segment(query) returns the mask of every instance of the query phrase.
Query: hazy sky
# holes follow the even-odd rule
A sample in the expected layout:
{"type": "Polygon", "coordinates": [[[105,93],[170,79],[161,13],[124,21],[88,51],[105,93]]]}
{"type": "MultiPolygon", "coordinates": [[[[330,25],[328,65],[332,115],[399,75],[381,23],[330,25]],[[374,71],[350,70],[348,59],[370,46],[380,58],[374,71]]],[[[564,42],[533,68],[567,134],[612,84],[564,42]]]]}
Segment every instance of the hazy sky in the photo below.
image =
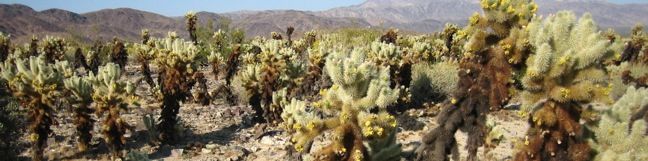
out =
{"type": "MultiPolygon", "coordinates": [[[[18,3],[27,5],[38,11],[51,8],[56,8],[68,10],[79,13],[83,13],[108,8],[116,8],[125,7],[148,11],[170,16],[180,16],[190,10],[216,12],[216,13],[243,10],[258,10],[281,9],[312,10],[324,10],[336,7],[360,4],[365,0],[3,0],[0,3],[18,3]]],[[[610,2],[619,3],[647,3],[648,0],[609,0],[610,2]]]]}

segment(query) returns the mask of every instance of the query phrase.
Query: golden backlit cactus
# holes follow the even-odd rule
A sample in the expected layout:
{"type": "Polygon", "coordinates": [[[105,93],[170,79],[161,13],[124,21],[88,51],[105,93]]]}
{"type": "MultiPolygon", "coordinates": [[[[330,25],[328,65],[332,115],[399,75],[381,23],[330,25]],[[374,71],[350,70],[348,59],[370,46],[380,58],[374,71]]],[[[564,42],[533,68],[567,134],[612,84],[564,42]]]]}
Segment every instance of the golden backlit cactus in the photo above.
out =
{"type": "Polygon", "coordinates": [[[101,134],[112,155],[113,159],[122,158],[124,153],[122,151],[125,145],[126,141],[125,135],[127,130],[130,129],[130,125],[121,118],[121,114],[127,110],[129,105],[137,105],[137,97],[134,95],[135,87],[121,79],[121,70],[117,64],[109,63],[104,66],[100,67],[96,75],[92,73],[88,76],[87,80],[91,83],[94,89],[92,92],[92,100],[93,100],[97,116],[103,119],[101,127],[101,134]]]}
{"type": "Polygon", "coordinates": [[[515,160],[571,160],[576,161],[589,160],[591,150],[585,139],[585,127],[580,124],[581,115],[586,109],[579,104],[593,102],[607,102],[610,89],[607,83],[607,75],[600,65],[605,58],[610,56],[609,51],[610,41],[601,35],[592,19],[591,15],[586,14],[578,20],[572,12],[559,12],[555,15],[549,16],[546,20],[534,19],[528,26],[530,42],[535,49],[535,54],[530,56],[527,62],[528,68],[526,74],[522,80],[525,89],[522,95],[522,104],[521,115],[529,117],[531,128],[527,133],[524,145],[518,149],[515,160]]]}
{"type": "Polygon", "coordinates": [[[56,64],[48,64],[44,55],[37,57],[31,57],[27,59],[17,59],[12,62],[7,60],[2,66],[2,78],[7,79],[7,84],[14,97],[18,99],[22,107],[28,109],[29,127],[29,139],[31,143],[31,154],[32,160],[38,161],[43,160],[44,149],[47,145],[47,139],[52,132],[50,127],[54,122],[54,109],[56,108],[57,100],[63,98],[61,92],[64,86],[63,84],[64,74],[56,70],[56,64]]]}
{"type": "Polygon", "coordinates": [[[387,113],[387,106],[395,103],[399,96],[399,90],[390,88],[389,73],[387,68],[378,66],[371,62],[368,62],[363,48],[350,51],[336,51],[329,55],[325,67],[327,72],[334,84],[331,88],[321,91],[322,99],[310,105],[304,102],[293,99],[290,103],[286,103],[282,117],[285,121],[284,126],[289,132],[293,133],[292,140],[297,151],[308,151],[314,138],[329,130],[333,132],[331,143],[316,153],[316,159],[323,160],[400,160],[400,145],[396,143],[394,137],[397,125],[395,117],[387,113]],[[319,117],[318,112],[323,113],[325,117],[319,117]],[[306,110],[307,106],[312,106],[312,110],[306,110]],[[369,144],[368,148],[364,143],[369,144]]]}

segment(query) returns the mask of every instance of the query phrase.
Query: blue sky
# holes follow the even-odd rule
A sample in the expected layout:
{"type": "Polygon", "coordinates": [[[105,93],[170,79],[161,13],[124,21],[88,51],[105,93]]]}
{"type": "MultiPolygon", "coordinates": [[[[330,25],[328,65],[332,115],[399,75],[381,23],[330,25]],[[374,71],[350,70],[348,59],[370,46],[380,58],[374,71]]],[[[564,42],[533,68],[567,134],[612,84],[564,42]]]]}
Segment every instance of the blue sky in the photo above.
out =
{"type": "MultiPolygon", "coordinates": [[[[83,13],[108,8],[116,8],[125,7],[148,11],[169,16],[180,16],[190,10],[197,11],[206,11],[219,13],[224,12],[228,12],[242,10],[258,10],[281,9],[311,10],[313,11],[324,10],[336,7],[353,5],[362,3],[365,0],[4,0],[0,3],[9,3],[7,4],[18,3],[27,5],[38,11],[51,8],[56,8],[68,10],[79,13],[83,13]]],[[[619,3],[635,3],[639,2],[646,3],[648,0],[609,0],[610,2],[619,3]]]]}

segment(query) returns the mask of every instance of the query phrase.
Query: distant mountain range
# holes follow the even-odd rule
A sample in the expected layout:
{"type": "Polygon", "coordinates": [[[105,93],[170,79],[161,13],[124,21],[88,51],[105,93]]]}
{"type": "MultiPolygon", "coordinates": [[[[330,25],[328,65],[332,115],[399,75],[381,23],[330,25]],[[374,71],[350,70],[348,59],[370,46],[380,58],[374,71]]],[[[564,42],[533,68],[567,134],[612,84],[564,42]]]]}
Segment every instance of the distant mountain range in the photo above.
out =
{"type": "MultiPolygon", "coordinates": [[[[344,27],[370,27],[395,28],[422,33],[437,31],[443,27],[446,22],[464,24],[469,16],[476,12],[480,12],[479,0],[368,0],[361,4],[336,8],[318,12],[288,10],[244,11],[222,13],[198,12],[199,22],[203,24],[209,20],[216,23],[228,19],[234,27],[243,29],[249,38],[260,35],[267,36],[271,31],[282,32],[289,26],[295,26],[297,35],[313,29],[332,29],[344,27]]],[[[163,36],[168,31],[176,31],[182,36],[186,36],[185,25],[182,17],[169,17],[149,12],[126,8],[107,9],[81,14],[59,9],[51,9],[40,11],[36,11],[27,6],[18,4],[0,4],[0,32],[9,33],[18,41],[25,42],[33,35],[41,37],[45,35],[57,35],[88,42],[98,39],[107,40],[115,36],[132,41],[138,40],[141,29],[149,29],[154,36],[163,36]]],[[[618,4],[610,3],[604,0],[535,0],[539,5],[539,15],[546,15],[561,10],[571,10],[580,15],[589,11],[601,28],[614,28],[621,32],[625,32],[638,23],[648,24],[648,4],[618,4]]]]}

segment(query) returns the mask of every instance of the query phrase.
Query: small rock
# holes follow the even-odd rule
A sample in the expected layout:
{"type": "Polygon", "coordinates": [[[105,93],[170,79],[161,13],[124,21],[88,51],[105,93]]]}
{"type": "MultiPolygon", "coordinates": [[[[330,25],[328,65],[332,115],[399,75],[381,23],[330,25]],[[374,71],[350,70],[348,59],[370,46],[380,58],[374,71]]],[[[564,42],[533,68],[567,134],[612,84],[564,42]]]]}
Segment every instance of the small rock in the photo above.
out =
{"type": "Polygon", "coordinates": [[[213,150],[204,148],[201,150],[202,154],[209,154],[213,152],[211,151],[213,150]]]}
{"type": "Polygon", "coordinates": [[[173,149],[171,152],[171,157],[181,157],[183,155],[184,149],[173,149]]]}
{"type": "Polygon", "coordinates": [[[271,138],[273,137],[267,136],[266,136],[262,138],[260,142],[262,144],[270,145],[274,145],[275,143],[275,141],[271,138]]]}
{"type": "Polygon", "coordinates": [[[208,149],[214,149],[218,146],[215,144],[207,144],[205,147],[208,149]]]}

